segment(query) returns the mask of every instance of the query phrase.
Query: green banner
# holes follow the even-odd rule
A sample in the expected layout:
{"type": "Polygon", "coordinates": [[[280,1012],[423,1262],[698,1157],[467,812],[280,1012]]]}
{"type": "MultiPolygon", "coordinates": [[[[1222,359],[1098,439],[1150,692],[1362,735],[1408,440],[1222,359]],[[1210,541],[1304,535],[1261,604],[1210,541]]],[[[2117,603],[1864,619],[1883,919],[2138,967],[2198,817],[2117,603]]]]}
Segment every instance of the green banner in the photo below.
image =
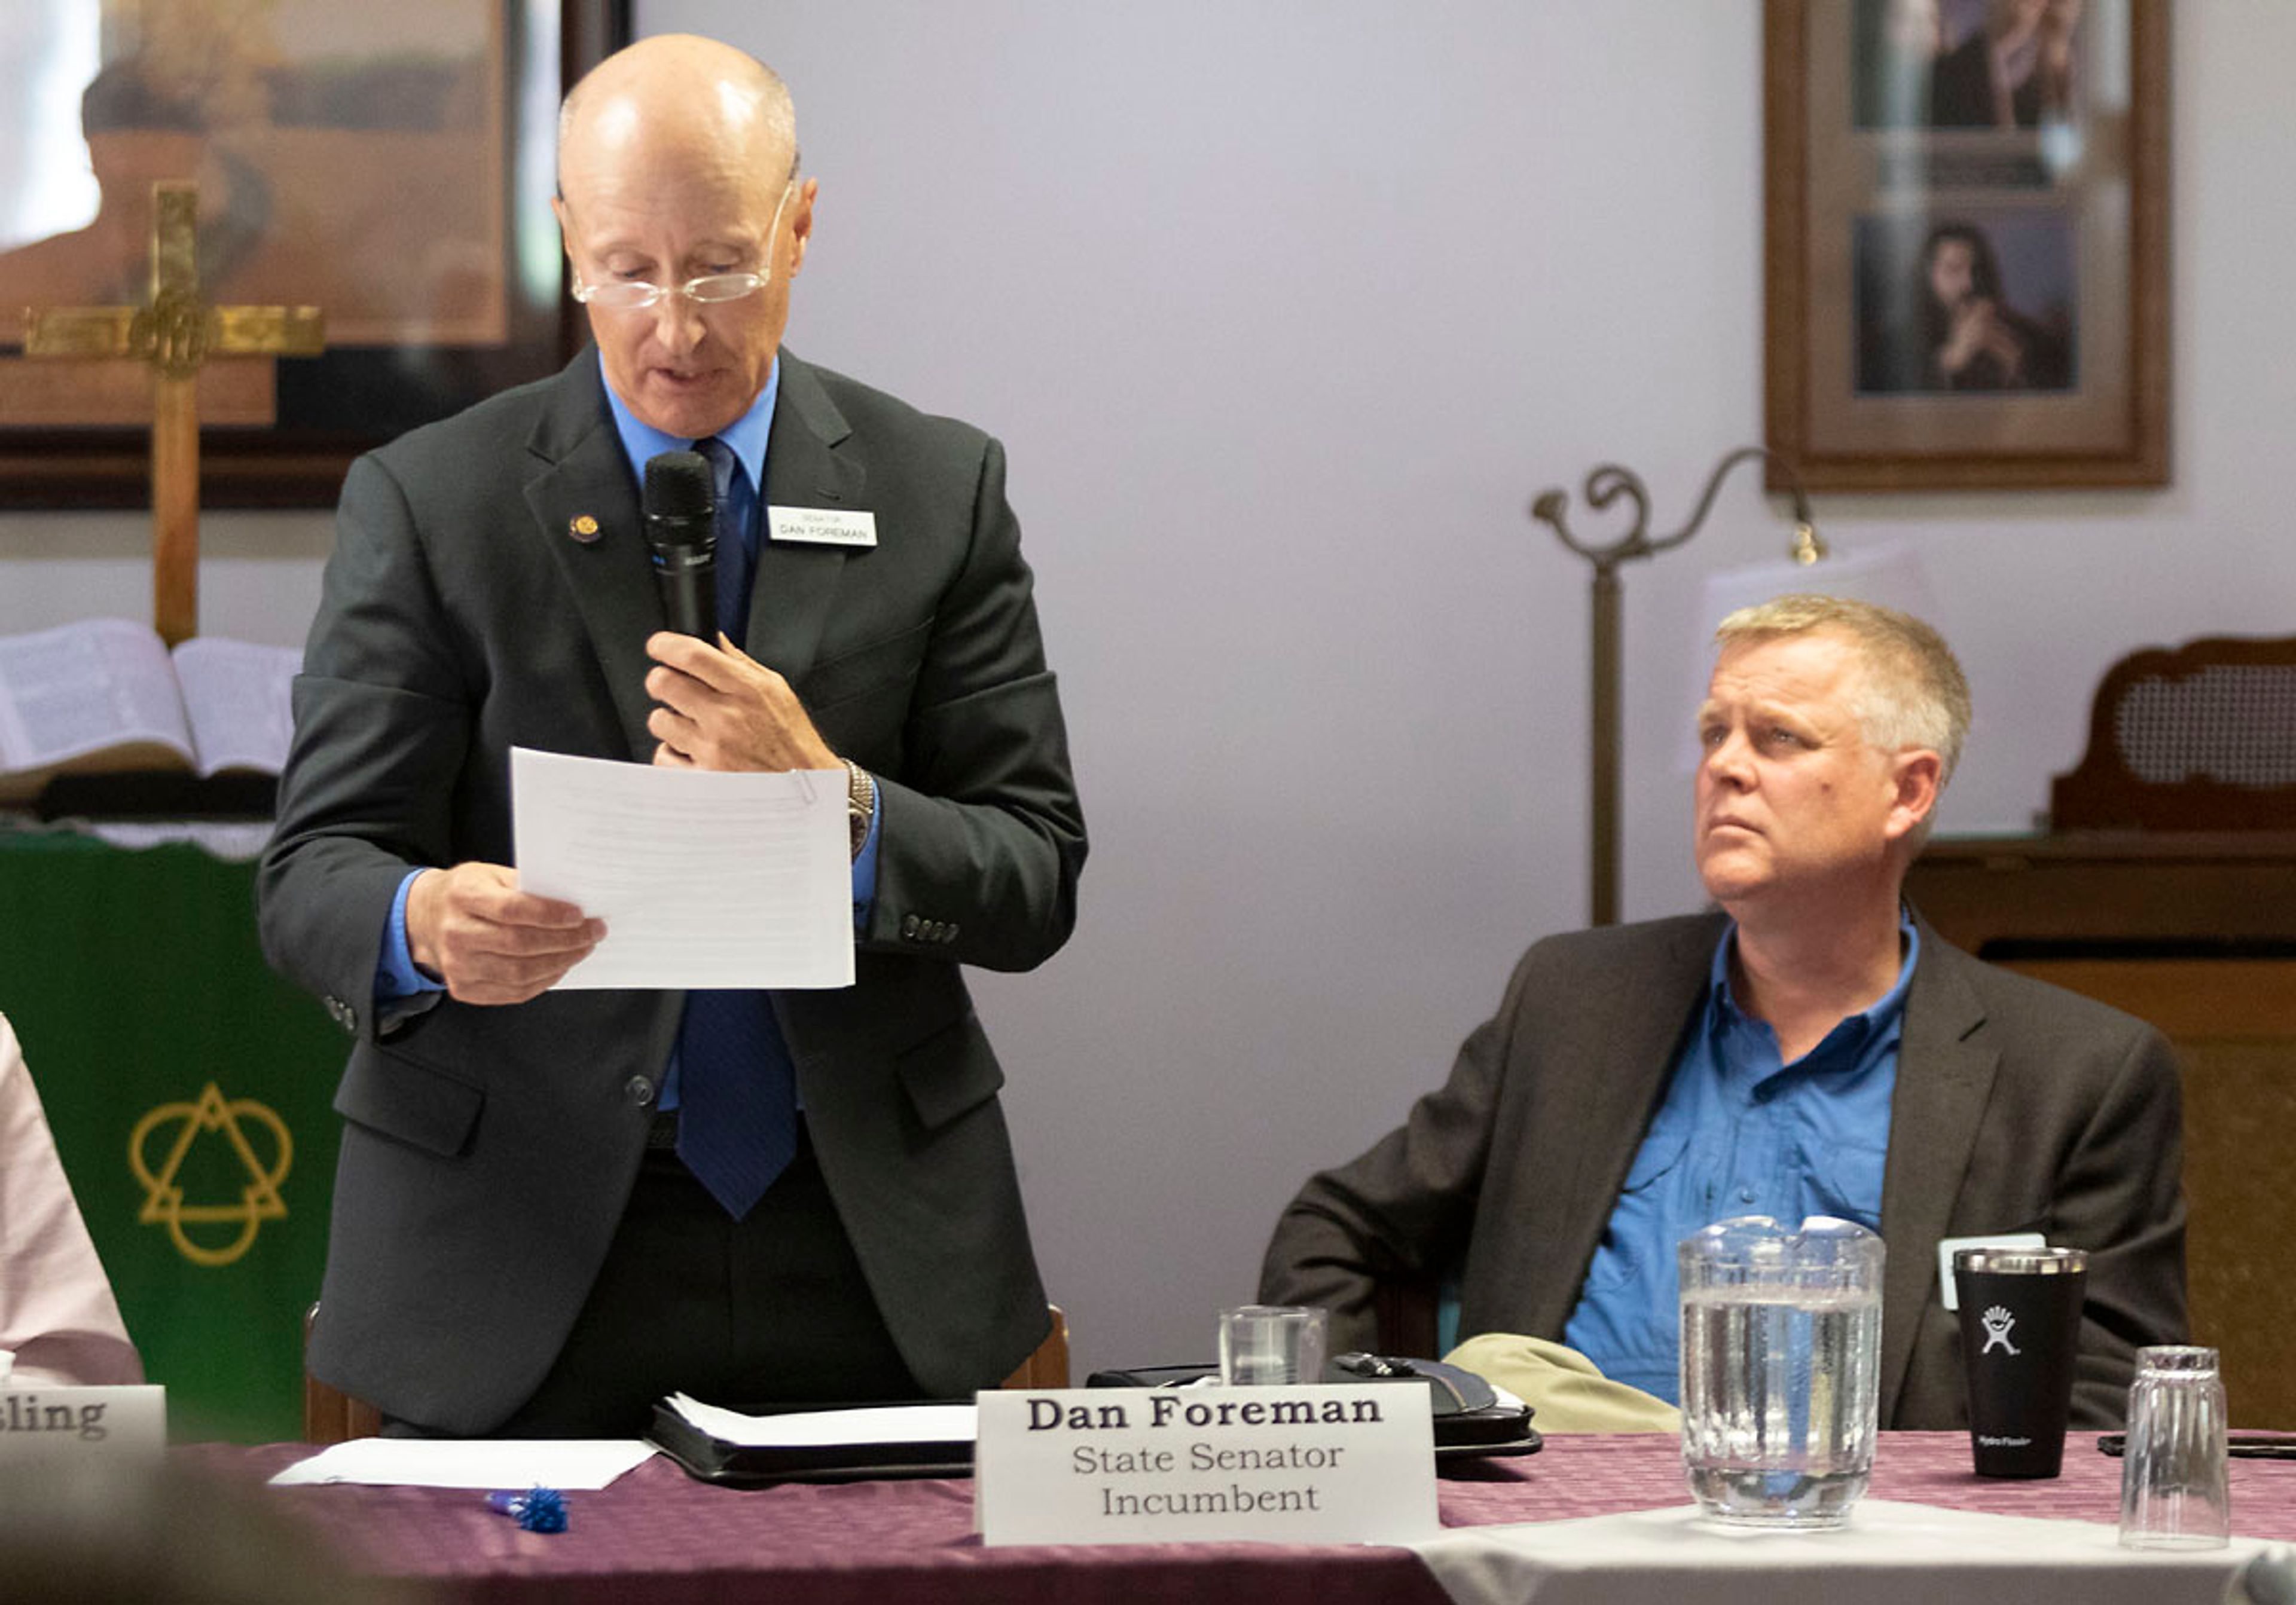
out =
{"type": "Polygon", "coordinates": [[[340,1126],[329,1103],[349,1043],[316,1001],[274,976],[261,960],[254,925],[252,864],[225,862],[185,843],[129,851],[65,831],[0,831],[0,1006],[15,1026],[77,1197],[151,1380],[167,1386],[172,1437],[262,1442],[301,1437],[301,1318],[319,1289],[340,1126]]]}

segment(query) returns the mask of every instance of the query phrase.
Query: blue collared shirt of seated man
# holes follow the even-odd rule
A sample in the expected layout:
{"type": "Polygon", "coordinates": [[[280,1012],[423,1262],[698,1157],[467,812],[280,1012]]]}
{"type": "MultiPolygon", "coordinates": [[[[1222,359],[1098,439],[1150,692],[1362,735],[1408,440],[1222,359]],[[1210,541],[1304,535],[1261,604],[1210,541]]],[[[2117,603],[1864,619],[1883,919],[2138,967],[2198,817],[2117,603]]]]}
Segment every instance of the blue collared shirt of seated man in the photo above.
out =
{"type": "Polygon", "coordinates": [[[1678,1243],[1709,1224],[1734,1216],[1768,1215],[1792,1227],[1810,1215],[1833,1215],[1878,1232],[1905,999],[1921,953],[1918,933],[1901,908],[1902,958],[1896,985],[1867,1011],[1844,1018],[1815,1048],[1791,1065],[1784,1064],[1771,1025],[1742,1011],[1728,979],[1734,921],[1718,943],[1697,1027],[1680,1052],[1665,1097],[1636,1154],[1562,1337],[1610,1378],[1679,1404],[1678,1243]]]}
{"type": "MultiPolygon", "coordinates": [[[[735,514],[754,559],[759,535],[759,497],[752,487],[762,486],[772,419],[778,394],[780,368],[777,356],[764,388],[745,414],[718,435],[734,449],[742,472],[734,476],[735,514]]],[[[374,993],[379,1019],[389,1019],[390,1002],[442,990],[444,984],[421,972],[412,959],[406,924],[406,905],[412,882],[422,871],[410,870],[397,888],[378,962],[374,993]]],[[[618,432],[635,478],[643,482],[645,463],[661,452],[690,449],[693,442],[663,433],[637,419],[610,385],[604,388],[618,432]]],[[[882,803],[873,799],[872,815],[864,843],[851,867],[853,919],[856,933],[865,929],[874,898],[882,803]]],[[[676,1052],[663,1079],[660,1108],[677,1108],[676,1052]]]]}

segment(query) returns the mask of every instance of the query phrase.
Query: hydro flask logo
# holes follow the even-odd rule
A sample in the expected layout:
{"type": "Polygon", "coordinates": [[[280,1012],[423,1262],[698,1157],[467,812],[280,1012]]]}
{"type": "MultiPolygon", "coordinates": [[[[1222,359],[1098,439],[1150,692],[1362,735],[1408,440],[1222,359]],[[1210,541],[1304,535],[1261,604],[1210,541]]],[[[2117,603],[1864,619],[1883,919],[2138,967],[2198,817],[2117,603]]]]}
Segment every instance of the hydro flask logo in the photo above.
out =
{"type": "Polygon", "coordinates": [[[1992,1353],[1997,1346],[2013,1357],[2021,1353],[2009,1340],[2009,1332],[2015,1323],[2014,1317],[2005,1308],[1997,1305],[1986,1310],[1980,1319],[1986,1334],[1986,1339],[1980,1355],[1992,1353]]]}

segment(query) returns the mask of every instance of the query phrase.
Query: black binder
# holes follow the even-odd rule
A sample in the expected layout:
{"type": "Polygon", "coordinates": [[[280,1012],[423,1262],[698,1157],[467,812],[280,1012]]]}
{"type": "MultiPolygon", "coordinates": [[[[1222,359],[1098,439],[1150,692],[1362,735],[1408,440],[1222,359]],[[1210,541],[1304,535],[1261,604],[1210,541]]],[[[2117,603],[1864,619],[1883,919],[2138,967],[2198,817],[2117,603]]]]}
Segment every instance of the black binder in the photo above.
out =
{"type": "Polygon", "coordinates": [[[969,1477],[972,1469],[972,1443],[941,1439],[910,1442],[790,1446],[736,1445],[703,1430],[666,1400],[656,1403],[647,1439],[697,1479],[729,1486],[757,1486],[786,1481],[835,1482],[898,1478],[969,1477]]]}
{"type": "MultiPolygon", "coordinates": [[[[1530,1424],[1533,1410],[1527,1404],[1503,1403],[1485,1378],[1458,1367],[1431,1360],[1349,1354],[1335,1356],[1327,1365],[1324,1380],[1330,1383],[1417,1383],[1428,1388],[1431,1395],[1435,1450],[1439,1462],[1457,1459],[1521,1455],[1538,1452],[1544,1438],[1530,1424]]],[[[1218,1365],[1199,1363],[1095,1372],[1087,1380],[1087,1387],[1180,1387],[1218,1374],[1218,1365]]]]}

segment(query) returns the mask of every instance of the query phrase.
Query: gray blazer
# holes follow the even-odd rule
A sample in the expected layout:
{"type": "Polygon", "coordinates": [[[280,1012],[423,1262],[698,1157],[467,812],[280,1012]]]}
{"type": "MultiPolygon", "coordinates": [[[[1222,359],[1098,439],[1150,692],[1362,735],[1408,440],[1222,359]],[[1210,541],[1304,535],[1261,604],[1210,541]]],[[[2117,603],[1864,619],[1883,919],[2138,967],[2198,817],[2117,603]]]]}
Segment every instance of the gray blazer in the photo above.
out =
{"type": "MultiPolygon", "coordinates": [[[[2180,1080],[2166,1040],[2144,1023],[2099,1003],[1976,961],[1922,927],[1922,957],[1906,999],[1880,1225],[1888,1249],[1880,1392],[1884,1427],[1943,1429],[1965,1423],[1957,1326],[1940,1301],[1937,1255],[1939,1239],[2030,1230],[2091,1254],[2073,1414],[2080,1426],[2119,1422],[2137,1346],[2181,1340],[2185,1327],[2180,1080]]],[[[1333,1311],[1335,1347],[1372,1346],[1374,1282],[1395,1273],[1430,1278],[1460,1268],[1461,1332],[1513,1331],[1559,1340],[1620,1190],[1698,1009],[1724,917],[1712,913],[1578,932],[1536,944],[1517,965],[1498,1014],[1468,1037],[1447,1085],[1418,1101],[1406,1124],[1349,1165],[1313,1176],[1279,1220],[1264,1264],[1260,1295],[1270,1301],[1325,1305],[1333,1311]]]]}
{"type": "MultiPolygon", "coordinates": [[[[512,861],[507,751],[514,744],[622,760],[650,757],[644,640],[664,623],[643,538],[638,491],[608,412],[594,350],[567,369],[406,437],[353,463],[295,701],[296,733],[258,888],[262,938],[273,966],[320,996],[357,1036],[334,1104],[346,1119],[313,1372],[389,1413],[455,1431],[486,1431],[531,1393],[561,1347],[628,1196],[684,998],[676,992],[563,991],[507,1008],[445,1001],[381,1023],[368,1006],[388,906],[409,867],[512,861]]],[[[785,352],[763,491],[766,503],[873,512],[874,549],[765,545],[757,569],[747,651],[789,678],[827,742],[878,777],[882,830],[876,896],[851,988],[776,996],[818,1159],[890,1331],[917,1381],[940,1396],[994,1384],[1042,1339],[1046,1317],[997,1094],[1004,1076],[972,1008],[958,964],[1023,970],[1050,956],[1070,934],[1086,844],[1054,676],[1046,666],[997,443],[967,425],[930,416],[785,352]]]]}

